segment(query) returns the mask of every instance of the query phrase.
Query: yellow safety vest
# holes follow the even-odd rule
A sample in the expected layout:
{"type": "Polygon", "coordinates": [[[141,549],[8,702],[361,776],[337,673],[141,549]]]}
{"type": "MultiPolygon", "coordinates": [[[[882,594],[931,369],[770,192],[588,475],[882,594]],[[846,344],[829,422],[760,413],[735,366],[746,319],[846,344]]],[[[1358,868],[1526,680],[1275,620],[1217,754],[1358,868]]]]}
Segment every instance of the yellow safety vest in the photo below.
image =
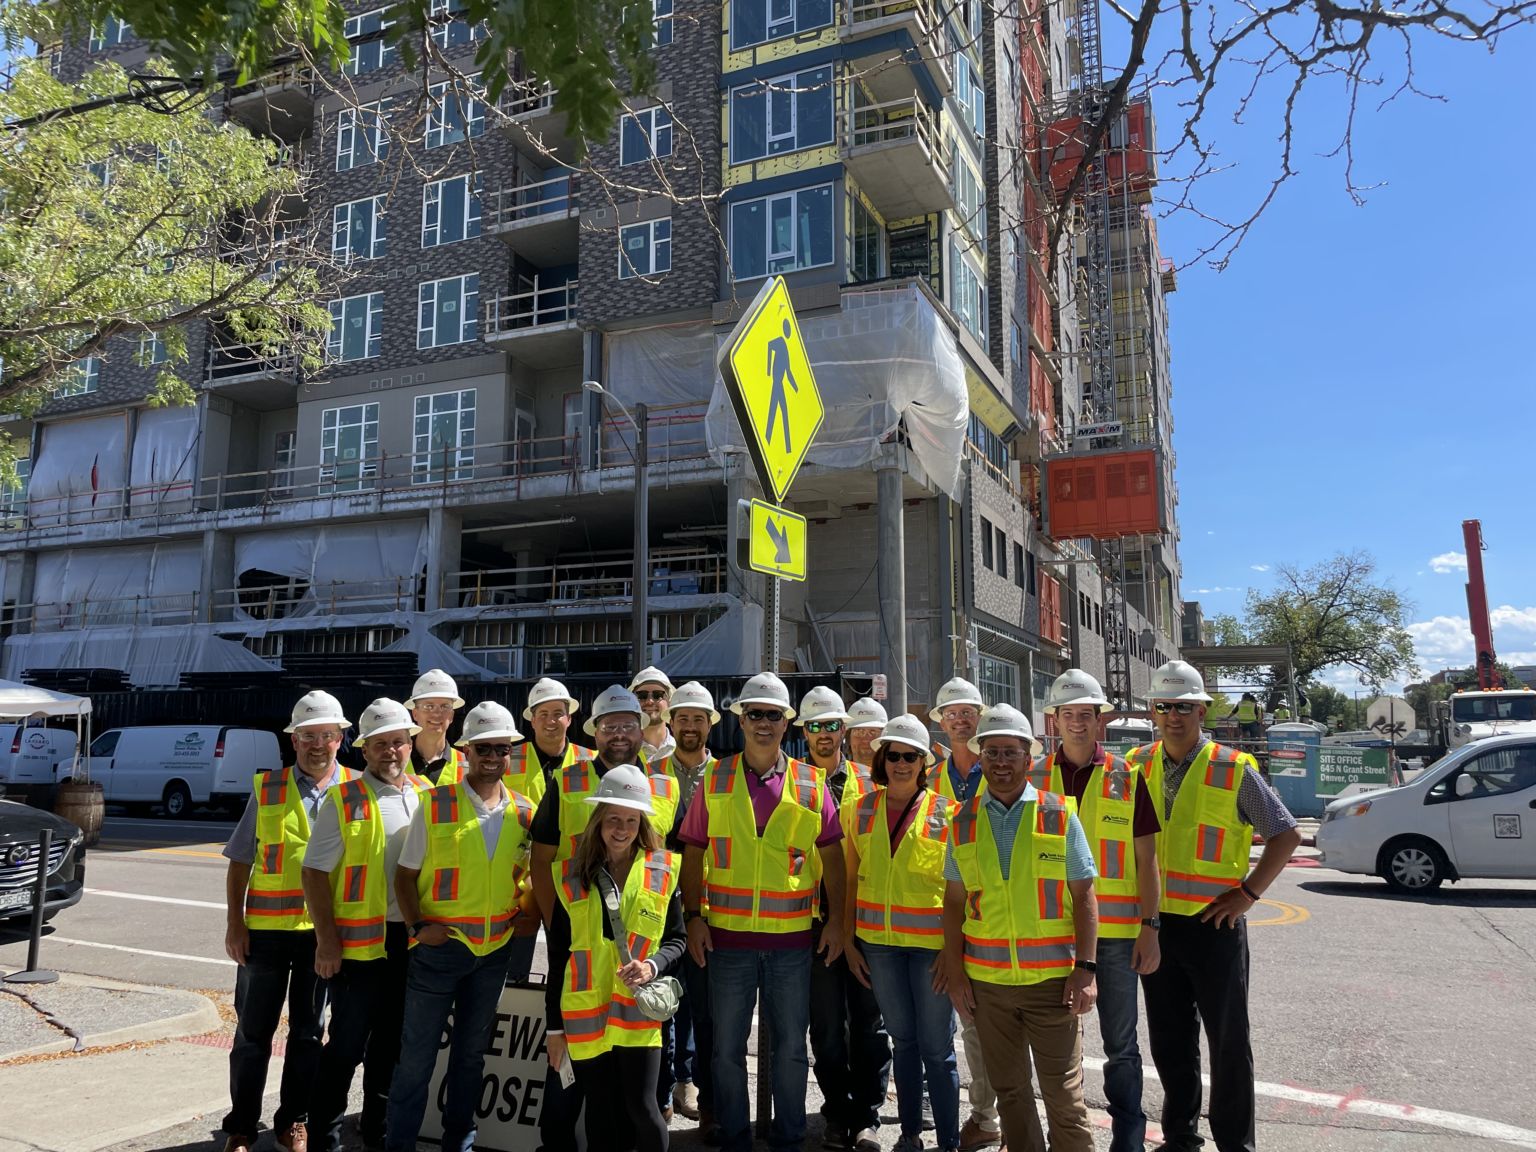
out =
{"type": "MultiPolygon", "coordinates": [[[[1159,861],[1162,873],[1161,912],[1196,915],[1225,890],[1238,885],[1248,870],[1254,828],[1242,821],[1238,811],[1238,792],[1246,767],[1257,765],[1250,755],[1209,742],[1201,750],[1182,781],[1171,812],[1157,838],[1159,861]]],[[[1163,813],[1164,765],[1161,741],[1128,752],[1127,760],[1145,764],[1149,790],[1163,813]]]]}
{"type": "MultiPolygon", "coordinates": [[[[1106,754],[1106,763],[1093,767],[1077,814],[1094,853],[1098,874],[1095,880],[1100,938],[1134,939],[1139,936],[1142,916],[1133,834],[1137,767],[1120,758],[1106,754]]],[[[1029,776],[1033,782],[1043,774],[1047,785],[1036,784],[1037,789],[1065,795],[1061,773],[1054,752],[1036,761],[1029,776]]]]}
{"type": "Polygon", "coordinates": [[[1243,701],[1236,706],[1236,717],[1239,723],[1253,723],[1257,721],[1258,715],[1258,709],[1254,703],[1243,701]]]}
{"type": "MultiPolygon", "coordinates": [[[[617,974],[622,962],[615,942],[603,937],[605,910],[600,892],[583,887],[573,859],[552,864],[559,899],[571,918],[571,952],[562,980],[561,1010],[569,1052],[574,1060],[590,1059],[617,1047],[661,1047],[661,1023],[646,1016],[617,974]]],[[[669,904],[676,888],[680,856],[661,849],[633,862],[621,893],[620,912],[632,958],[645,960],[655,949],[663,934],[669,904]]]]}
{"type": "Polygon", "coordinates": [[[1008,986],[1030,984],[1069,975],[1076,956],[1071,894],[1066,881],[1066,839],[1074,802],[1061,794],[1042,792],[1026,804],[1017,829],[1008,878],[1003,877],[990,819],[983,810],[986,802],[980,795],[961,807],[951,818],[951,849],[967,892],[964,927],[964,966],[969,977],[1008,986]]]}
{"type": "Polygon", "coordinates": [[[1282,723],[1289,720],[1291,714],[1288,708],[1281,706],[1275,709],[1273,713],[1274,718],[1277,723],[1282,723]]]}
{"type": "MultiPolygon", "coordinates": [[[[946,799],[956,804],[962,803],[954,790],[949,769],[952,757],[946,757],[936,763],[935,770],[938,774],[937,792],[946,799]]],[[[974,798],[984,798],[986,794],[986,783],[984,778],[979,782],[974,798]]],[[[930,788],[934,787],[930,782],[930,788]]]]}
{"type": "Polygon", "coordinates": [[[463,751],[449,744],[443,767],[439,771],[435,781],[436,785],[446,785],[460,782],[467,767],[467,757],[463,751]]]}
{"type": "MultiPolygon", "coordinates": [[[[301,801],[295,775],[297,767],[288,767],[255,775],[252,788],[258,807],[256,817],[256,856],[246,894],[245,922],[248,928],[270,930],[312,930],[313,924],[305,905],[302,883],[302,864],[312,828],[301,801]]],[[[351,781],[359,774],[338,764],[339,781],[351,781]]]]}
{"type": "Polygon", "coordinates": [[[888,837],[887,788],[878,785],[859,800],[851,827],[859,858],[856,899],[856,934],[860,939],[883,945],[939,950],[943,943],[944,856],[950,817],[958,805],[934,792],[925,790],[916,803],[913,821],[892,855],[888,837]]]}
{"type": "MultiPolygon", "coordinates": [[[[542,757],[533,740],[526,740],[514,752],[511,772],[502,780],[506,787],[527,797],[537,807],[547,790],[548,782],[544,773],[542,757]]],[[[592,750],[578,746],[568,741],[556,771],[566,768],[578,761],[592,761],[596,755],[592,750]]]]}
{"type": "Polygon", "coordinates": [[[742,775],[749,770],[739,754],[713,764],[705,782],[709,844],[705,854],[707,921],[712,927],[751,932],[787,933],[810,930],[818,876],[812,860],[817,856],[816,841],[822,830],[822,808],[826,785],[817,780],[814,766],[792,758],[788,762],[780,801],[759,838],[751,797],[742,775]]]}
{"type": "Polygon", "coordinates": [[[871,770],[868,766],[851,760],[845,760],[846,777],[839,809],[839,817],[845,830],[850,826],[859,802],[876,787],[872,779],[871,770]]]}
{"type": "MultiPolygon", "coordinates": [[[[338,817],[343,845],[343,857],[330,874],[333,903],[333,916],[345,959],[370,960],[385,956],[385,926],[390,878],[386,873],[384,858],[386,837],[376,798],[370,785],[361,776],[333,785],[327,796],[338,817]]],[[[405,773],[403,785],[422,791],[432,787],[428,779],[405,773]]]]}
{"type": "Polygon", "coordinates": [[[525,846],[535,810],[530,800],[512,791],[493,859],[488,859],[476,812],[463,783],[436,786],[421,794],[426,813],[427,849],[417,883],[423,920],[447,925],[451,934],[477,955],[487,955],[506,942],[515,919],[524,870],[525,846]]]}

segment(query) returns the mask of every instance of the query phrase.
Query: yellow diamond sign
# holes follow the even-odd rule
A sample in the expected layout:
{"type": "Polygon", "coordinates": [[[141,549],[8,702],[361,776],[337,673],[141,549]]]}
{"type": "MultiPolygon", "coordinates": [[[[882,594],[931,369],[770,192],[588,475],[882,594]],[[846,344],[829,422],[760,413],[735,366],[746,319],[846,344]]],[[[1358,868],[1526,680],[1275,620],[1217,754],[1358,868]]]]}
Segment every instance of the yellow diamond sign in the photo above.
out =
{"type": "Polygon", "coordinates": [[[783,278],[774,276],[765,283],[736,327],[718,362],[762,486],[782,502],[824,419],[823,405],[808,360],[783,278]]]}
{"type": "Polygon", "coordinates": [[[752,500],[750,508],[749,565],[752,570],[797,581],[805,581],[807,569],[807,519],[761,500],[752,500]]]}

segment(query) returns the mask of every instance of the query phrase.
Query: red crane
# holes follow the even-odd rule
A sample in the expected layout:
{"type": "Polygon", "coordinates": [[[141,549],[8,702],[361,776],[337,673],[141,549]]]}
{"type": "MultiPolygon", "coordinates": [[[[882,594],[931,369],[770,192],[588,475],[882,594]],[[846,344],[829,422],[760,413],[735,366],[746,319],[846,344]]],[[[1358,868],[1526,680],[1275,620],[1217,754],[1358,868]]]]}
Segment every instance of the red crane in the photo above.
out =
{"type": "Polygon", "coordinates": [[[1476,664],[1479,686],[1483,691],[1505,687],[1497,669],[1482,564],[1481,553],[1484,547],[1479,519],[1464,520],[1462,525],[1468,570],[1466,593],[1471,627],[1476,647],[1476,664]]]}

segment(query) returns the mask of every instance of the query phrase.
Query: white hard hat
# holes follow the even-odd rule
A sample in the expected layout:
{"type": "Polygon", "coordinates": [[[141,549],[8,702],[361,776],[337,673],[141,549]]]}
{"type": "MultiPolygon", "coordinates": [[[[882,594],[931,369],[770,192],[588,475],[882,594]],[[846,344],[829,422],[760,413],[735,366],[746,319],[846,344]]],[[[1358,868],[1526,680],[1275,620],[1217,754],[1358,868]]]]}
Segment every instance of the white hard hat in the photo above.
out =
{"type": "Polygon", "coordinates": [[[513,715],[506,707],[494,701],[483,701],[470,710],[464,718],[461,739],[456,742],[457,747],[466,747],[469,743],[492,739],[506,739],[515,743],[525,739],[516,728],[513,715]]]}
{"type": "Polygon", "coordinates": [[[534,711],[541,705],[552,700],[565,700],[569,705],[568,714],[574,713],[579,707],[579,701],[568,692],[564,685],[555,679],[546,677],[537,681],[530,693],[523,715],[525,719],[532,720],[534,711]]]}
{"type": "Polygon", "coordinates": [[[407,708],[414,708],[419,700],[429,698],[441,698],[452,699],[454,709],[463,707],[465,702],[459,695],[455,680],[441,669],[432,669],[420,676],[414,685],[411,697],[404,703],[407,708]]]}
{"type": "Polygon", "coordinates": [[[987,710],[980,719],[976,733],[967,743],[972,753],[981,754],[981,742],[988,737],[1014,737],[1026,742],[1031,755],[1039,755],[1043,750],[1041,743],[1035,739],[1030,722],[1020,711],[1006,704],[998,704],[987,710]]]}
{"type": "Polygon", "coordinates": [[[965,679],[957,677],[948,681],[940,688],[932,711],[942,716],[945,707],[956,704],[971,704],[980,709],[985,708],[985,703],[977,687],[965,679]]]}
{"type": "Polygon", "coordinates": [[[651,666],[640,671],[631,681],[629,686],[630,692],[643,684],[654,683],[659,684],[665,687],[669,693],[674,690],[674,686],[666,674],[657,667],[651,666]]]}
{"type": "Polygon", "coordinates": [[[1047,701],[1042,710],[1046,714],[1053,714],[1058,707],[1066,705],[1096,705],[1100,712],[1112,711],[1115,707],[1104,696],[1101,686],[1095,678],[1081,669],[1070,669],[1055,679],[1048,694],[1047,701]]]}
{"type": "Polygon", "coordinates": [[[925,753],[925,764],[930,767],[936,763],[936,759],[931,749],[931,739],[927,726],[915,716],[904,712],[891,719],[884,727],[881,733],[871,741],[872,748],[892,743],[901,743],[925,753]]]}
{"type": "Polygon", "coordinates": [[[631,765],[619,765],[608,770],[602,777],[595,792],[583,799],[586,804],[593,806],[609,804],[628,808],[654,815],[651,786],[644,772],[638,767],[631,765]]]}
{"type": "Polygon", "coordinates": [[[816,686],[806,693],[801,702],[795,726],[802,726],[809,721],[849,719],[849,714],[845,711],[841,697],[834,689],[826,686],[816,686]]]}
{"type": "Polygon", "coordinates": [[[704,711],[709,717],[711,725],[719,723],[720,717],[710,693],[699,681],[690,681],[672,690],[668,710],[669,719],[680,708],[691,708],[704,711]]]}
{"type": "Polygon", "coordinates": [[[413,737],[422,730],[416,725],[406,707],[399,702],[386,698],[379,698],[366,708],[359,720],[359,733],[353,745],[360,748],[370,737],[381,733],[399,730],[408,732],[413,737]]]}
{"type": "Polygon", "coordinates": [[[740,695],[730,706],[730,711],[740,716],[747,705],[767,705],[781,709],[786,718],[793,719],[796,713],[790,702],[789,691],[783,681],[772,672],[762,672],[748,679],[740,695]]]}
{"type": "Polygon", "coordinates": [[[342,706],[334,696],[322,690],[314,690],[301,697],[293,708],[290,725],[283,730],[289,734],[302,727],[334,724],[343,729],[349,727],[351,722],[344,716],[342,706]]]}
{"type": "Polygon", "coordinates": [[[887,712],[881,704],[868,696],[854,702],[849,708],[849,722],[846,726],[850,728],[878,727],[883,729],[888,720],[887,712]]]}
{"type": "Polygon", "coordinates": [[[595,735],[597,721],[605,715],[616,713],[632,713],[638,717],[642,717],[643,713],[638,700],[632,691],[618,685],[613,685],[598,696],[594,702],[591,715],[584,725],[584,729],[588,735],[595,735]]]}
{"type": "Polygon", "coordinates": [[[1213,698],[1206,694],[1202,674],[1191,665],[1181,660],[1170,660],[1154,671],[1147,694],[1149,701],[1186,701],[1210,703],[1213,698]]]}

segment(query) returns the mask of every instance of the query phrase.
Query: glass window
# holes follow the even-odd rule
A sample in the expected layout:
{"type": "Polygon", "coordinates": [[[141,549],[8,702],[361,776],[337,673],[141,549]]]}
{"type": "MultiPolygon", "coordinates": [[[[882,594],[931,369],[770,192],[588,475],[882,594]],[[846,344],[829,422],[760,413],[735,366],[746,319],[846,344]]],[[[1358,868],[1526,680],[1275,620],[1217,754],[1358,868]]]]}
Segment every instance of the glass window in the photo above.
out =
{"type": "Polygon", "coordinates": [[[440,49],[444,49],[481,40],[486,34],[482,24],[471,26],[464,18],[455,14],[464,12],[467,7],[465,0],[431,0],[429,17],[432,25],[431,31],[432,39],[440,49]]]}
{"type": "Polygon", "coordinates": [[[828,25],[832,22],[831,0],[731,0],[731,47],[736,49],[828,25]]]}
{"type": "Polygon", "coordinates": [[[15,479],[0,486],[0,502],[8,518],[20,512],[25,506],[30,475],[31,460],[27,457],[19,457],[14,460],[15,479]]]}
{"type": "Polygon", "coordinates": [[[96,392],[99,385],[99,380],[101,361],[99,357],[88,357],[72,364],[59,375],[60,385],[52,391],[55,398],[62,398],[96,392]]]}
{"type": "Polygon", "coordinates": [[[621,166],[639,163],[658,157],[671,156],[673,149],[673,131],[671,115],[664,105],[624,114],[621,124],[621,166]]]}
{"type": "Polygon", "coordinates": [[[827,185],[733,205],[731,215],[731,261],[733,278],[739,281],[829,264],[833,261],[833,230],[832,185],[827,185]]]}
{"type": "Polygon", "coordinates": [[[731,96],[731,163],[737,164],[825,144],[832,140],[832,100],[831,67],[782,76],[733,90],[731,96]]]}
{"type": "Polygon", "coordinates": [[[961,255],[958,246],[951,245],[953,275],[951,308],[958,320],[985,346],[987,342],[986,319],[986,293],[984,277],[969,260],[961,255]]]}
{"type": "Polygon", "coordinates": [[[345,21],[344,30],[346,36],[351,42],[372,34],[372,38],[363,43],[353,43],[350,47],[350,57],[343,71],[350,76],[355,76],[390,66],[396,61],[396,50],[393,44],[386,44],[382,33],[393,25],[395,21],[385,18],[386,10],[382,8],[349,18],[345,21]]]}
{"type": "Polygon", "coordinates": [[[956,213],[963,228],[975,241],[978,248],[985,251],[985,193],[984,186],[970,165],[956,154],[957,160],[955,167],[956,187],[956,213]]]}
{"type": "Polygon", "coordinates": [[[1495,697],[1452,698],[1453,719],[1459,723],[1484,723],[1496,720],[1511,720],[1528,721],[1536,719],[1536,693],[1517,696],[1495,697]]]}
{"type": "Polygon", "coordinates": [[[346,264],[356,260],[376,259],[384,256],[386,251],[386,217],[384,197],[380,196],[338,205],[334,209],[333,232],[333,259],[336,264],[346,264]]]}
{"type": "Polygon", "coordinates": [[[293,431],[284,431],[276,434],[274,443],[273,464],[274,471],[272,480],[275,498],[284,498],[290,493],[293,483],[293,473],[297,463],[297,433],[293,431]]]}
{"type": "Polygon", "coordinates": [[[1019,708],[1019,665],[982,654],[978,656],[977,685],[985,702],[989,707],[1001,703],[1019,708]]]}
{"type": "Polygon", "coordinates": [[[460,470],[472,468],[474,461],[476,390],[471,389],[416,397],[414,403],[412,483],[442,481],[445,465],[453,469],[449,479],[468,479],[470,474],[460,470]]]}
{"type": "Polygon", "coordinates": [[[1025,557],[1027,569],[1026,591],[1031,594],[1037,594],[1037,582],[1036,561],[1032,552],[1026,552],[1025,557]]]}
{"type": "Polygon", "coordinates": [[[324,410],[322,415],[321,465],[319,478],[326,491],[352,491],[371,486],[378,470],[377,452],[379,404],[371,403],[324,410]]]}
{"type": "Polygon", "coordinates": [[[338,113],[337,136],[337,170],[342,171],[379,162],[388,157],[388,112],[385,100],[352,108],[344,108],[338,113]]]}
{"type": "Polygon", "coordinates": [[[1017,365],[1023,365],[1023,340],[1021,327],[1016,320],[1010,320],[1010,357],[1012,362],[1017,365]]]}
{"type": "Polygon", "coordinates": [[[987,518],[980,517],[980,536],[982,563],[985,568],[991,571],[994,567],[993,550],[993,526],[987,518]]]}
{"type": "Polygon", "coordinates": [[[481,231],[481,201],[482,175],[478,173],[424,184],[421,248],[426,248],[453,243],[479,236],[481,231]]]}
{"type": "Polygon", "coordinates": [[[334,361],[351,361],[380,356],[381,352],[383,293],[371,293],[330,302],[332,328],[327,344],[328,355],[334,361]]]}
{"type": "Polygon", "coordinates": [[[424,146],[429,149],[460,142],[483,135],[484,129],[485,103],[474,94],[479,92],[479,75],[468,77],[471,88],[467,94],[461,85],[451,81],[431,86],[424,146]]]}
{"type": "Polygon", "coordinates": [[[1536,746],[1517,746],[1483,753],[1462,768],[1461,773],[1472,778],[1475,783],[1473,790],[1463,799],[1469,799],[1518,793],[1536,787],[1536,746]]]}
{"type": "Polygon", "coordinates": [[[673,43],[673,26],[674,0],[653,0],[653,16],[655,24],[654,39],[654,46],[665,46],[673,43]]]}
{"type": "Polygon", "coordinates": [[[419,290],[419,305],[418,348],[423,349],[472,341],[478,338],[478,273],[422,283],[419,290]]]}
{"type": "Polygon", "coordinates": [[[101,29],[93,29],[90,38],[89,51],[93,53],[121,45],[131,38],[133,34],[132,26],[120,18],[108,17],[101,29]]]}
{"type": "Polygon", "coordinates": [[[881,277],[881,228],[876,218],[857,195],[851,197],[851,212],[849,276],[852,282],[870,281],[881,277]]]}
{"type": "Polygon", "coordinates": [[[661,273],[670,270],[671,220],[668,218],[620,228],[620,245],[619,278],[624,279],[661,273]]]}
{"type": "Polygon", "coordinates": [[[1008,543],[1007,537],[1002,528],[995,529],[996,537],[996,546],[997,574],[1005,579],[1008,575],[1007,553],[1008,543]]]}
{"type": "MultiPolygon", "coordinates": [[[[1026,552],[1021,544],[1015,543],[1013,547],[1013,578],[1016,586],[1027,591],[1032,591],[1026,576],[1026,552]]],[[[1032,577],[1032,565],[1029,571],[1032,577]]]]}

